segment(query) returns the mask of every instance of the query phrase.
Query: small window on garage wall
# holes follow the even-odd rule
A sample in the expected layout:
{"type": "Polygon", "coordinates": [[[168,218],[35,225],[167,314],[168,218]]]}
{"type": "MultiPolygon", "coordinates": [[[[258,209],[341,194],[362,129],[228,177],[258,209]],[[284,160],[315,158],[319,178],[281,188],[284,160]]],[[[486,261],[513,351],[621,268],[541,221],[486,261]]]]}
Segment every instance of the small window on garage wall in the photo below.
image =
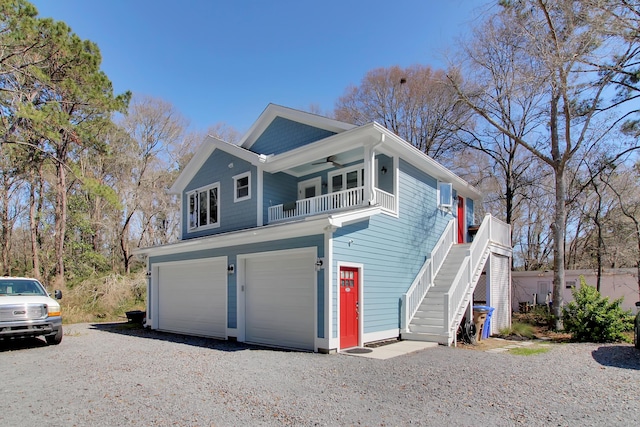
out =
{"type": "Polygon", "coordinates": [[[234,203],[250,199],[251,197],[251,172],[245,172],[247,173],[240,174],[233,177],[234,183],[234,203]]]}

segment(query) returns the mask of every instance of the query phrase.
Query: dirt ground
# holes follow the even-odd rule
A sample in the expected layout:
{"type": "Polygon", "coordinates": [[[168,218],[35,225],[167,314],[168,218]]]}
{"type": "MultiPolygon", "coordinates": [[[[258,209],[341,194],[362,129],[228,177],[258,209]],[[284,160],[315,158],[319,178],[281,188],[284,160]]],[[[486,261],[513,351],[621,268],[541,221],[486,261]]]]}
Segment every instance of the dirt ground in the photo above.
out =
{"type": "Polygon", "coordinates": [[[505,336],[495,335],[487,339],[483,339],[472,345],[462,342],[458,342],[457,347],[464,349],[484,351],[496,348],[501,348],[520,341],[528,340],[554,343],[569,342],[571,339],[571,334],[562,332],[557,332],[550,330],[548,326],[540,319],[533,316],[514,313],[512,317],[512,322],[517,322],[531,324],[534,332],[534,339],[517,336],[505,336]]]}

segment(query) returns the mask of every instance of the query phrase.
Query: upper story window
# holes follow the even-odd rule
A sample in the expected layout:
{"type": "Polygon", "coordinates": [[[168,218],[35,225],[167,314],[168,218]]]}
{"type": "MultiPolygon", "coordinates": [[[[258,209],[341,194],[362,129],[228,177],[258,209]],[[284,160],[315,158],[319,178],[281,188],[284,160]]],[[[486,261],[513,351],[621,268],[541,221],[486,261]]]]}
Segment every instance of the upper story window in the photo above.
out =
{"type": "Polygon", "coordinates": [[[233,177],[234,183],[234,203],[237,202],[250,199],[251,197],[251,172],[245,172],[247,173],[240,174],[233,177]]]}
{"type": "Polygon", "coordinates": [[[219,227],[219,222],[220,207],[219,200],[219,182],[212,185],[201,188],[188,193],[189,230],[219,227]]]}
{"type": "Polygon", "coordinates": [[[360,166],[354,168],[339,170],[329,174],[330,192],[337,192],[363,186],[364,184],[364,169],[360,166]]]}
{"type": "Polygon", "coordinates": [[[453,206],[453,189],[451,183],[442,182],[438,182],[438,207],[445,209],[451,209],[453,206]]]}

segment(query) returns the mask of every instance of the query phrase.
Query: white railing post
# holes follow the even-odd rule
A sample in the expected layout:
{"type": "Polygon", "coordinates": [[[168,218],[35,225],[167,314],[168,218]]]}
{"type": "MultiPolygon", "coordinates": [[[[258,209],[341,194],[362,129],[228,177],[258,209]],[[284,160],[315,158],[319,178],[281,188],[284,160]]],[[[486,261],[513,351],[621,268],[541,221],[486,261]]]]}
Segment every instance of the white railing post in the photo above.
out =
{"type": "Polygon", "coordinates": [[[401,309],[401,328],[402,332],[408,332],[408,322],[409,322],[407,318],[407,296],[408,295],[404,294],[401,299],[402,304],[401,309]]]}
{"type": "Polygon", "coordinates": [[[443,317],[444,323],[443,325],[444,331],[448,331],[450,322],[449,318],[450,318],[449,296],[449,293],[445,293],[443,296],[443,303],[444,315],[443,317]]]}

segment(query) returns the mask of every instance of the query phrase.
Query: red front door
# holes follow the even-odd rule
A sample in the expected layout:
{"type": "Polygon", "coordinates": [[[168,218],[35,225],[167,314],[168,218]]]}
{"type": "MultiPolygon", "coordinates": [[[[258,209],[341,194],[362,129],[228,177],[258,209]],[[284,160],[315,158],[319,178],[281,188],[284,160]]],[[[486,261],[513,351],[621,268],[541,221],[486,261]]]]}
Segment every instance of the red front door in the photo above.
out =
{"type": "Polygon", "coordinates": [[[358,328],[359,322],[359,286],[358,269],[350,267],[340,267],[340,348],[346,348],[358,346],[359,342],[358,328]]]}
{"type": "Polygon", "coordinates": [[[464,234],[465,229],[464,200],[462,197],[458,197],[457,220],[458,218],[458,243],[465,243],[464,234]]]}

